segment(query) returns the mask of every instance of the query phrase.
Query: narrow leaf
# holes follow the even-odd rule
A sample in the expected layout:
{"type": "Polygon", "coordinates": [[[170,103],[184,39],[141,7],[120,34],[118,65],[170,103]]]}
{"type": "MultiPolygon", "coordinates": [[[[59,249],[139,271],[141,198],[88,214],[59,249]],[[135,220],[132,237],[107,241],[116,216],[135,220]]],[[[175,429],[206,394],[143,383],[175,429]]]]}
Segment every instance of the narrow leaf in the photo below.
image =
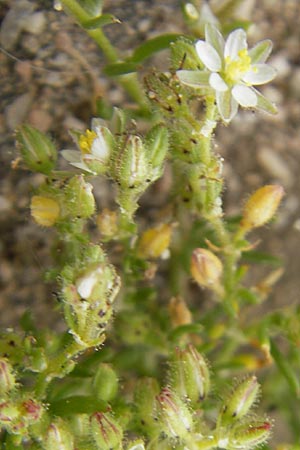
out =
{"type": "Polygon", "coordinates": [[[300,394],[300,386],[298,377],[290,364],[287,357],[282,354],[277,346],[274,341],[275,340],[270,340],[271,346],[270,351],[271,349],[271,354],[278,368],[287,381],[293,393],[299,398],[300,394]]]}
{"type": "Polygon", "coordinates": [[[131,58],[131,61],[138,63],[148,58],[153,55],[153,54],[162,50],[168,48],[171,43],[180,37],[182,37],[182,35],[175,33],[169,33],[171,34],[166,34],[156,37],[145,42],[136,48],[131,58]]]}
{"type": "Polygon", "coordinates": [[[107,76],[118,76],[128,74],[134,72],[136,72],[137,68],[137,67],[136,63],[130,62],[121,62],[119,63],[115,63],[106,65],[103,71],[107,76]]]}
{"type": "Polygon", "coordinates": [[[102,27],[108,24],[115,23],[120,23],[120,22],[116,17],[111,14],[103,14],[99,16],[86,21],[81,24],[85,29],[90,30],[97,29],[102,27]]]}

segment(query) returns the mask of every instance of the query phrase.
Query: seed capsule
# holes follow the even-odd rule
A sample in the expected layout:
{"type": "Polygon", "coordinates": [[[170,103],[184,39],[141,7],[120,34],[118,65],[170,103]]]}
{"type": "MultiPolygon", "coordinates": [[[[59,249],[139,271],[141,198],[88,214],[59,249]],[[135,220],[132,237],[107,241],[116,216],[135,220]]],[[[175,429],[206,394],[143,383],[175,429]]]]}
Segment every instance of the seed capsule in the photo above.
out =
{"type": "Polygon", "coordinates": [[[50,227],[54,225],[57,221],[59,217],[60,213],[60,207],[58,203],[54,199],[42,196],[33,196],[31,200],[30,208],[31,210],[31,214],[34,219],[38,224],[46,227],[50,227]]]}
{"type": "Polygon", "coordinates": [[[192,276],[197,282],[200,286],[205,287],[213,288],[213,285],[218,282],[222,274],[223,266],[221,260],[213,253],[209,250],[202,248],[197,248],[192,252],[191,265],[190,267],[192,276]]]}
{"type": "Polygon", "coordinates": [[[267,185],[257,190],[257,191],[249,198],[244,207],[243,216],[241,223],[241,227],[246,231],[250,230],[254,228],[259,227],[265,224],[271,220],[276,212],[284,194],[284,190],[281,186],[277,185],[267,185]]]}
{"type": "Polygon", "coordinates": [[[229,398],[225,403],[221,411],[219,416],[219,420],[222,425],[226,425],[231,424],[235,421],[239,420],[247,414],[254,405],[258,397],[260,391],[260,387],[257,380],[256,376],[252,376],[245,379],[238,384],[231,394],[229,398]]]}

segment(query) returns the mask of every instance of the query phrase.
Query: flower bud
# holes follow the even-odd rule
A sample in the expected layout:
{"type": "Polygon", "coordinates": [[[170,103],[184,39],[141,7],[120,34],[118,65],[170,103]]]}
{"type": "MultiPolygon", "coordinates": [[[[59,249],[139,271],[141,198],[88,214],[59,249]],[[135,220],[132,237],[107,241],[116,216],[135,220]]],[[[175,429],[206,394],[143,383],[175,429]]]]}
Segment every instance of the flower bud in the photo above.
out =
{"type": "Polygon", "coordinates": [[[191,273],[193,277],[197,282],[200,286],[205,287],[214,288],[214,284],[218,282],[222,274],[223,268],[222,262],[216,255],[209,250],[202,248],[197,248],[192,252],[191,265],[191,273]]]}
{"type": "Polygon", "coordinates": [[[31,424],[32,424],[38,421],[41,417],[43,412],[43,408],[41,404],[36,401],[32,399],[29,399],[21,403],[21,413],[22,417],[26,423],[31,424]]]}
{"type": "Polygon", "coordinates": [[[93,438],[96,445],[99,450],[116,450],[120,448],[123,436],[123,432],[121,426],[117,422],[112,416],[111,414],[99,412],[95,412],[92,416],[90,420],[91,426],[91,433],[93,438]]]}
{"type": "Polygon", "coordinates": [[[8,402],[1,402],[0,405],[0,425],[5,425],[15,421],[19,416],[19,410],[17,406],[11,402],[7,401],[8,402]]]}
{"type": "Polygon", "coordinates": [[[179,398],[176,394],[166,387],[161,392],[156,398],[157,400],[157,410],[161,426],[166,435],[170,438],[176,438],[184,439],[188,435],[192,428],[193,424],[192,415],[188,408],[179,398]]]}
{"type": "Polygon", "coordinates": [[[192,323],[192,315],[186,304],[186,302],[180,297],[172,297],[168,306],[169,313],[171,317],[171,321],[174,328],[192,323]]]}
{"type": "Polygon", "coordinates": [[[146,156],[144,145],[140,137],[133,135],[129,135],[118,154],[116,156],[115,163],[113,168],[115,173],[116,179],[121,188],[126,189],[131,189],[138,188],[142,185],[146,184],[146,180],[148,177],[149,168],[146,156]]]}
{"type": "Polygon", "coordinates": [[[40,172],[48,175],[53,169],[56,163],[57,157],[57,152],[54,145],[48,137],[38,130],[28,125],[22,125],[17,131],[16,137],[18,146],[24,161],[30,170],[37,172],[40,172]]]}
{"type": "Polygon", "coordinates": [[[114,399],[117,393],[118,389],[118,380],[117,376],[115,372],[110,365],[102,363],[97,370],[93,380],[93,389],[96,396],[100,399],[109,402],[114,399]]]}
{"type": "Polygon", "coordinates": [[[57,201],[51,198],[46,197],[42,196],[33,196],[31,200],[30,208],[31,210],[31,214],[35,221],[40,225],[47,227],[51,227],[56,223],[59,218],[60,212],[60,207],[57,201]]]}
{"type": "Polygon", "coordinates": [[[259,395],[260,387],[255,376],[252,376],[245,379],[238,384],[233,391],[226,402],[224,404],[219,416],[220,424],[225,425],[232,424],[232,422],[239,420],[247,414],[254,405],[259,395]]]}
{"type": "Polygon", "coordinates": [[[147,151],[147,157],[149,162],[151,166],[151,170],[149,175],[152,181],[156,180],[161,176],[163,168],[163,163],[165,159],[168,149],[168,132],[166,127],[160,124],[153,127],[147,134],[145,140],[145,144],[147,151]]]}
{"type": "Polygon", "coordinates": [[[66,424],[62,419],[57,418],[54,422],[51,423],[49,427],[43,440],[43,443],[45,450],[73,450],[74,446],[73,437],[66,424]]]}
{"type": "Polygon", "coordinates": [[[13,372],[13,369],[8,360],[4,358],[0,358],[0,397],[4,396],[15,387],[16,383],[15,376],[13,372]]]}
{"type": "Polygon", "coordinates": [[[210,378],[208,366],[205,360],[193,345],[189,344],[185,349],[176,348],[174,356],[171,365],[171,384],[173,389],[182,399],[190,401],[192,405],[197,405],[197,403],[207,397],[210,387],[210,378]]]}
{"type": "Polygon", "coordinates": [[[249,198],[244,207],[243,215],[241,223],[241,227],[246,231],[250,230],[254,228],[259,227],[265,224],[270,221],[273,217],[281,201],[284,194],[284,190],[281,186],[277,185],[267,185],[257,190],[257,191],[249,198]]]}
{"type": "Polygon", "coordinates": [[[153,228],[148,229],[142,234],[140,239],[138,243],[138,255],[143,258],[158,258],[165,255],[168,250],[170,244],[172,228],[171,224],[161,224],[153,228]]]}
{"type": "Polygon", "coordinates": [[[95,208],[95,200],[92,191],[93,188],[91,184],[84,181],[84,177],[81,175],[77,176],[74,176],[68,183],[64,191],[65,195],[65,207],[68,215],[72,217],[79,218],[87,218],[91,216],[94,212],[95,208]]]}
{"type": "Polygon", "coordinates": [[[140,427],[142,431],[149,435],[156,435],[159,424],[155,420],[153,413],[156,407],[156,397],[159,393],[159,386],[157,380],[153,378],[142,378],[137,381],[134,397],[135,403],[137,410],[136,416],[138,419],[140,427]]]}
{"type": "Polygon", "coordinates": [[[266,442],[270,438],[272,426],[268,420],[255,421],[255,422],[251,422],[247,424],[238,425],[232,428],[230,432],[229,438],[230,448],[251,449],[266,442]]]}

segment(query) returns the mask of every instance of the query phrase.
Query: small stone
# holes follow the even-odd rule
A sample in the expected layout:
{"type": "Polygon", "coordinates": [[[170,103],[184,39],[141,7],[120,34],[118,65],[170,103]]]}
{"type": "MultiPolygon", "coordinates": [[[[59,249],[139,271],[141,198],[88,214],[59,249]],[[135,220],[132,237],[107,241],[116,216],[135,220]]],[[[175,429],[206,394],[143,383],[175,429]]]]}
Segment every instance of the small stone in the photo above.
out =
{"type": "Polygon", "coordinates": [[[30,91],[26,93],[21,95],[16,98],[11,104],[7,106],[5,110],[6,120],[7,125],[10,130],[14,130],[17,126],[23,122],[30,108],[33,99],[33,95],[30,91]]]}
{"type": "Polygon", "coordinates": [[[41,34],[44,30],[46,25],[46,17],[44,12],[40,11],[41,12],[36,12],[30,15],[26,16],[25,20],[23,22],[23,30],[31,34],[37,35],[41,34]]]}
{"type": "Polygon", "coordinates": [[[5,197],[1,195],[0,196],[0,214],[5,213],[6,213],[12,208],[12,204],[11,204],[10,200],[5,197]]]}
{"type": "Polygon", "coordinates": [[[10,9],[4,18],[1,25],[0,36],[0,42],[3,48],[8,51],[13,50],[18,41],[20,35],[23,29],[23,25],[34,9],[34,4],[26,0],[18,0],[18,2],[14,2],[13,6],[10,9]]]}
{"type": "Polygon", "coordinates": [[[31,125],[35,127],[39,130],[43,132],[46,132],[51,128],[53,120],[52,116],[46,111],[42,109],[34,109],[30,112],[28,120],[31,125]]]}
{"type": "Polygon", "coordinates": [[[17,61],[15,67],[15,69],[18,74],[24,83],[28,83],[31,81],[32,75],[32,66],[30,62],[30,61],[25,60],[23,61],[17,61]]]}

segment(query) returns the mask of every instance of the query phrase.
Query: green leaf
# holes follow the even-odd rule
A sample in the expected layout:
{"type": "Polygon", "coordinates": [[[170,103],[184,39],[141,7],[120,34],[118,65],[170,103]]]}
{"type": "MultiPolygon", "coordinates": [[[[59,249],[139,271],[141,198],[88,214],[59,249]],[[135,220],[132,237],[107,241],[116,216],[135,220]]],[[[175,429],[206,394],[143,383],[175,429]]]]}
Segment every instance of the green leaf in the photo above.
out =
{"type": "Polygon", "coordinates": [[[242,260],[243,262],[259,264],[267,264],[276,267],[278,267],[282,265],[282,261],[280,258],[264,252],[254,251],[256,250],[250,250],[252,251],[243,252],[242,256],[242,260]]]}
{"type": "Polygon", "coordinates": [[[166,34],[156,37],[145,42],[136,48],[130,60],[136,63],[140,63],[151,56],[155,53],[169,47],[170,43],[182,36],[176,33],[169,33],[171,34],[166,34]]]}
{"type": "Polygon", "coordinates": [[[289,385],[293,393],[299,398],[300,396],[300,389],[299,378],[290,364],[287,357],[281,353],[275,342],[271,339],[270,341],[271,345],[271,354],[279,370],[285,378],[289,385]]]}
{"type": "Polygon", "coordinates": [[[171,331],[169,335],[169,339],[174,342],[178,341],[182,335],[189,334],[189,333],[198,334],[202,331],[203,327],[201,324],[197,323],[193,323],[191,324],[183,325],[178,327],[171,331]]]}
{"type": "Polygon", "coordinates": [[[122,62],[118,63],[115,63],[106,65],[103,71],[105,75],[110,76],[118,76],[128,74],[134,72],[136,72],[137,68],[137,67],[136,63],[132,62],[122,62]]]}
{"type": "Polygon", "coordinates": [[[247,304],[257,304],[259,303],[259,299],[257,295],[253,292],[250,290],[246,288],[241,288],[238,290],[238,294],[241,299],[247,304]]]}
{"type": "Polygon", "coordinates": [[[275,114],[277,113],[277,109],[276,106],[265,97],[257,90],[253,88],[254,89],[257,96],[257,103],[256,108],[261,110],[270,114],[275,114]]]}
{"type": "Polygon", "coordinates": [[[108,24],[115,23],[120,23],[120,22],[114,15],[110,14],[103,14],[99,16],[91,19],[87,21],[81,23],[81,24],[85,29],[90,30],[97,29],[102,27],[108,24]]]}

